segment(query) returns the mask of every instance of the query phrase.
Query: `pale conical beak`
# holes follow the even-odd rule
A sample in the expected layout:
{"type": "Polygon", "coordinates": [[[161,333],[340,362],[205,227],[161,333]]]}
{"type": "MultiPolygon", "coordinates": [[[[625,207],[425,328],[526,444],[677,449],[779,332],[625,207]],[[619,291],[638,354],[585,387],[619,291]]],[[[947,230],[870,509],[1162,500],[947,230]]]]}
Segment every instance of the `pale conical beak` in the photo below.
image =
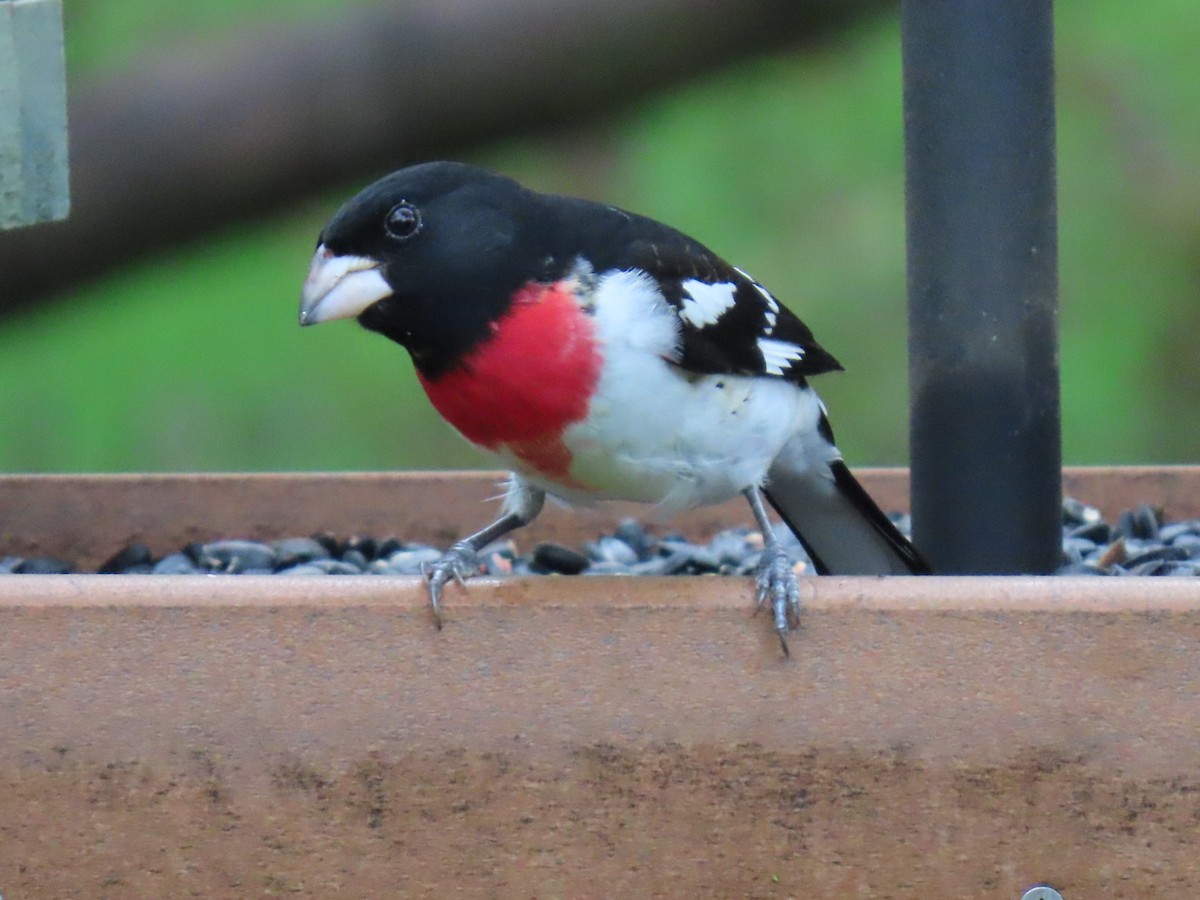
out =
{"type": "Polygon", "coordinates": [[[378,261],[365,257],[335,255],[322,244],[318,246],[302,290],[299,320],[302,326],[357,316],[374,303],[392,294],[392,289],[383,278],[378,261]]]}

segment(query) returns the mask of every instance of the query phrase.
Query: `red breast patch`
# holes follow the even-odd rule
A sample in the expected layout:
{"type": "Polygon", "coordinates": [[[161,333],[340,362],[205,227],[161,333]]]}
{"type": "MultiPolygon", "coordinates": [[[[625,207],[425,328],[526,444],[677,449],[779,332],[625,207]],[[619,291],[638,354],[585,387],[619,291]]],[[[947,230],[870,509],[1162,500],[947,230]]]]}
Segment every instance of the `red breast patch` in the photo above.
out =
{"type": "Polygon", "coordinates": [[[459,367],[433,380],[418,376],[429,398],[440,414],[471,442],[493,451],[505,446],[539,473],[570,483],[571,454],[562,441],[563,429],[585,417],[600,374],[601,362],[594,338],[594,322],[578,306],[569,287],[560,282],[552,285],[532,284],[520,290],[507,314],[493,325],[493,335],[469,354],[459,367]]]}

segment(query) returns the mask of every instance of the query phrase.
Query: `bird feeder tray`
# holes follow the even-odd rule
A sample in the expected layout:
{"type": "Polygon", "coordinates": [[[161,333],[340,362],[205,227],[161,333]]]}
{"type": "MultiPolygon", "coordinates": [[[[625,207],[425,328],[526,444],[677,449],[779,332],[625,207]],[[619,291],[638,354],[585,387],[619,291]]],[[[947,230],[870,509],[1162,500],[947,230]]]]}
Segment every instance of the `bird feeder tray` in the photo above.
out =
{"type": "MultiPolygon", "coordinates": [[[[386,896],[763,896],[1016,897],[1044,882],[1066,897],[1200,896],[1195,830],[1200,814],[1200,578],[1045,577],[804,578],[805,611],[786,660],[765,617],[753,615],[749,579],[714,577],[479,578],[447,592],[445,628],[434,630],[420,578],[379,577],[0,575],[0,896],[235,896],[239,895],[386,896]]],[[[496,474],[400,474],[17,476],[0,477],[0,555],[58,555],[92,567],[132,540],[164,553],[191,541],[234,536],[263,540],[315,531],[399,536],[445,544],[488,518],[496,474]]],[[[1112,516],[1146,502],[1175,519],[1200,516],[1200,467],[1068,470],[1064,490],[1112,516]]],[[[582,514],[551,508],[517,540],[579,544],[636,509],[620,506],[582,514]]],[[[670,520],[691,537],[747,521],[745,504],[733,503],[670,520]]],[[[906,473],[865,470],[863,483],[887,510],[906,506],[906,473]]]]}

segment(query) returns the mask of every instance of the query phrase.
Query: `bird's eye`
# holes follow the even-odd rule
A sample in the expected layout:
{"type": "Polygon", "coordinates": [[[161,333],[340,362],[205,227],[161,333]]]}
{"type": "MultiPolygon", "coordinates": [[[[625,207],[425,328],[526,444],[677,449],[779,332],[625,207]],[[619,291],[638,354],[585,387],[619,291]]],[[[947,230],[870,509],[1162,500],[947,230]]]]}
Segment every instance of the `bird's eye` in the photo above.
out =
{"type": "Polygon", "coordinates": [[[394,239],[400,241],[406,240],[416,235],[421,227],[421,218],[418,209],[408,202],[402,202],[391,208],[384,219],[384,226],[388,235],[394,239]]]}

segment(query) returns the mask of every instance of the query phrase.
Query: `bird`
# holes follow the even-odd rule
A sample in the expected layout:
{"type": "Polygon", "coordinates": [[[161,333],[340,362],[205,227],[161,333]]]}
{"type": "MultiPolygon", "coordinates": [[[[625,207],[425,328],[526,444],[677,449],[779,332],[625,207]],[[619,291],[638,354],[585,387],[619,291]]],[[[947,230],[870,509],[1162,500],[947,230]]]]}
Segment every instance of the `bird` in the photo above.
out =
{"type": "Polygon", "coordinates": [[[837,448],[825,407],[808,382],[810,377],[843,368],[806,325],[764,286],[693,238],[661,222],[602,202],[537,192],[506,176],[464,163],[436,160],[404,167],[372,183],[338,209],[320,233],[301,294],[301,326],[348,318],[406,348],[428,400],[452,427],[511,471],[499,518],[451,546],[427,571],[429,604],[440,629],[445,587],[479,572],[478,550],[535,519],[548,495],[573,506],[620,499],[651,504],[664,516],[744,495],[764,542],[755,576],[756,609],[768,607],[785,656],[789,632],[800,623],[801,593],[793,563],[772,528],[764,498],[799,540],[818,574],[928,574],[929,566],[854,477],[837,448]]]}

